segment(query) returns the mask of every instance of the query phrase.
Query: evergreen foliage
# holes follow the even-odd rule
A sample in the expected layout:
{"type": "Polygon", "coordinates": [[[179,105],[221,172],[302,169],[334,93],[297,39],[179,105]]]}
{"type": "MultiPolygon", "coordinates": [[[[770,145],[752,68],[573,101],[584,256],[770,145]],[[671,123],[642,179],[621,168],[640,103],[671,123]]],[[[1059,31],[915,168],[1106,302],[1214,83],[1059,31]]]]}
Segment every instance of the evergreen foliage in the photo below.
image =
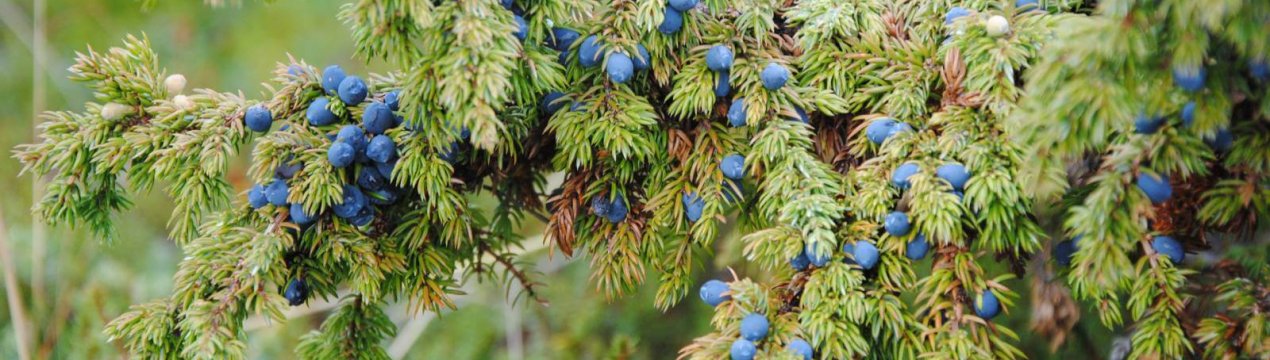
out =
{"type": "MultiPolygon", "coordinates": [[[[187,255],[175,275],[173,296],[138,305],[109,324],[105,332],[138,358],[245,358],[243,320],[257,314],[282,322],[282,309],[314,297],[341,298],[342,306],[295,349],[304,358],[387,358],[381,343],[395,331],[381,307],[400,300],[423,312],[451,308],[460,284],[470,278],[506,284],[516,296],[539,301],[535,276],[515,255],[530,217],[547,224],[545,241],[566,256],[589,257],[595,289],[615,299],[652,280],[658,287],[655,307],[668,310],[694,291],[714,308],[713,330],[680,350],[687,359],[910,358],[950,359],[1023,358],[1019,332],[991,320],[1023,309],[1011,279],[1062,277],[1104,325],[1132,332],[1132,358],[1262,358],[1270,356],[1267,242],[1252,235],[1270,211],[1270,105],[1265,63],[1270,56],[1270,2],[1247,0],[1077,1],[597,0],[438,1],[354,0],[340,10],[363,60],[381,59],[397,70],[384,74],[347,74],[337,66],[320,69],[295,58],[279,63],[260,100],[201,88],[184,94],[184,78],[169,77],[144,37],[128,37],[122,46],[79,54],[70,76],[97,93],[84,110],[46,113],[42,141],[15,150],[27,171],[52,181],[34,211],[50,223],[82,226],[113,240],[113,216],[129,209],[129,195],[162,186],[174,202],[169,234],[187,255]],[[741,229],[745,258],[771,274],[694,283],[728,226],[741,229]],[[236,192],[225,179],[231,156],[250,148],[253,188],[236,192]],[[564,173],[560,189],[547,189],[547,174],[564,173]],[[492,208],[472,204],[476,196],[495,196],[492,208]],[[1184,256],[1204,250],[1221,261],[1184,256]]],[[[1036,331],[1064,335],[1074,323],[1034,317],[1036,331]]]]}

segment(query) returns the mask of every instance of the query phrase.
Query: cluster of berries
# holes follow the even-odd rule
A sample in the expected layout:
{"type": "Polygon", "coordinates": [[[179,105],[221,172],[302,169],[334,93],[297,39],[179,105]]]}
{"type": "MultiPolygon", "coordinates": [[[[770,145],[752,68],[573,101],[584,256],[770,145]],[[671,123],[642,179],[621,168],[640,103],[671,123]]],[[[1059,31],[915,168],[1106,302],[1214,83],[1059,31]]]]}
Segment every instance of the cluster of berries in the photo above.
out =
{"type": "MultiPolygon", "coordinates": [[[[753,360],[757,353],[757,343],[762,341],[768,334],[771,322],[761,313],[750,313],[741,319],[739,336],[730,347],[730,357],[734,360],[753,360]]],[[[708,305],[715,307],[731,299],[729,285],[719,280],[710,280],[701,286],[699,293],[700,298],[708,305]]],[[[795,338],[786,344],[785,350],[797,355],[802,359],[809,360],[814,357],[814,349],[806,340],[795,338]]]]}

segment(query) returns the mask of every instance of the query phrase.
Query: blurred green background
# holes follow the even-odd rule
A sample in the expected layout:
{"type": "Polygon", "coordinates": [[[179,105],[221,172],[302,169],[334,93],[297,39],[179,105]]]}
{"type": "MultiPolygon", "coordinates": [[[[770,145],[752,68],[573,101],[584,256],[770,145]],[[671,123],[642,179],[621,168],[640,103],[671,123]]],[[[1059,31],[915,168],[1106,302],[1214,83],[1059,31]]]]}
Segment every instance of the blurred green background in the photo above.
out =
{"type": "MultiPolygon", "coordinates": [[[[352,73],[385,70],[383,63],[365,64],[351,57],[351,37],[336,16],[341,0],[279,0],[269,4],[253,1],[212,8],[196,0],[163,0],[147,11],[135,0],[47,0],[43,28],[46,57],[41,69],[34,68],[34,0],[0,0],[0,16],[5,30],[0,36],[0,118],[0,149],[34,141],[32,108],[41,104],[46,109],[82,110],[92,92],[64,78],[77,50],[110,48],[128,34],[147,35],[167,72],[185,74],[191,87],[243,92],[250,98],[259,98],[272,69],[291,54],[316,66],[339,63],[352,73]],[[42,92],[32,87],[36,76],[46,82],[42,92]]],[[[548,308],[529,301],[509,306],[502,285],[468,282],[458,310],[441,314],[412,314],[395,304],[389,312],[400,327],[398,338],[385,345],[396,355],[420,359],[517,359],[608,358],[669,359],[694,338],[709,331],[710,309],[693,296],[664,314],[653,307],[654,284],[645,285],[638,293],[613,302],[594,292],[585,260],[569,260],[532,249],[525,254],[539,262],[548,308]]],[[[169,295],[171,277],[182,254],[165,236],[170,204],[162,193],[135,194],[136,207],[119,215],[121,239],[109,245],[85,233],[67,228],[45,229],[40,237],[29,212],[34,191],[31,176],[18,176],[19,163],[7,156],[0,158],[0,186],[9,191],[0,200],[24,304],[34,326],[37,358],[79,359],[121,358],[120,349],[102,336],[103,325],[133,304],[169,295]]],[[[248,321],[251,358],[293,359],[292,350],[299,336],[319,325],[327,310],[322,301],[312,301],[309,307],[294,308],[293,318],[285,324],[248,321]]],[[[1033,358],[1089,357],[1081,342],[1071,341],[1056,354],[1049,354],[1045,339],[1027,334],[1028,304],[1025,298],[1003,323],[1022,333],[1024,350],[1033,358]]],[[[728,234],[702,278],[724,276],[723,265],[742,264],[735,234],[728,234]]],[[[12,317],[5,297],[0,313],[0,359],[18,359],[12,317]]],[[[1112,338],[1095,322],[1086,321],[1077,327],[1093,333],[1093,348],[1106,349],[1112,338]]],[[[240,156],[230,178],[239,189],[244,189],[245,156],[240,156]]],[[[1010,285],[1027,297],[1028,280],[1013,280],[1010,285]]],[[[526,246],[539,248],[543,241],[529,232],[526,246]]],[[[762,277],[757,270],[738,267],[738,274],[762,277]]]]}

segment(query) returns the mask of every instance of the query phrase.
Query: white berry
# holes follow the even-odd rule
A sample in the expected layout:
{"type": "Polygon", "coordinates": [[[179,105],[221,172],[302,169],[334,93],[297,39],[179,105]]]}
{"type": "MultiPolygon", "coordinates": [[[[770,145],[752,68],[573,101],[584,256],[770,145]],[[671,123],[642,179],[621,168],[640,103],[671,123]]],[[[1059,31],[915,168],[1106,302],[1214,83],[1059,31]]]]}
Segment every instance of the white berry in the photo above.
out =
{"type": "Polygon", "coordinates": [[[1009,22],[1005,17],[998,15],[994,15],[987,20],[986,27],[987,34],[992,37],[1000,37],[1010,32],[1010,26],[1009,22]]]}
{"type": "Polygon", "coordinates": [[[126,105],[112,102],[104,105],[101,109],[101,117],[106,120],[110,121],[117,120],[132,112],[132,108],[126,105]]]}
{"type": "Polygon", "coordinates": [[[187,83],[186,79],[183,75],[179,74],[174,74],[167,77],[164,81],[164,85],[168,92],[174,94],[181,93],[185,87],[187,83]]]}
{"type": "Polygon", "coordinates": [[[193,108],[195,104],[191,99],[184,95],[178,95],[173,98],[175,104],[179,109],[183,110],[187,110],[193,108]]]}

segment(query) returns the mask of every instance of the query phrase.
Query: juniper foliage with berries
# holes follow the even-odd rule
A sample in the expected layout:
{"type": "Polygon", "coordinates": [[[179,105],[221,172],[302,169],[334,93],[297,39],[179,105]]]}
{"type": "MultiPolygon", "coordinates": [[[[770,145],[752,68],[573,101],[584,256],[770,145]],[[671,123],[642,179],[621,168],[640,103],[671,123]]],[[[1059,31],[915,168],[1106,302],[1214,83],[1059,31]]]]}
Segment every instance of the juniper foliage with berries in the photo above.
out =
{"type": "Polygon", "coordinates": [[[119,47],[79,54],[70,76],[97,93],[84,110],[46,113],[41,142],[16,149],[26,171],[52,181],[35,210],[48,223],[82,226],[113,240],[112,217],[129,209],[129,195],[162,187],[174,201],[169,234],[187,255],[175,275],[173,296],[134,306],[105,330],[135,357],[236,359],[245,357],[244,319],[255,314],[283,321],[282,310],[316,297],[341,299],[342,307],[295,349],[302,358],[388,358],[381,344],[396,331],[382,307],[404,301],[420,312],[451,308],[460,284],[470,278],[513,286],[518,297],[540,301],[536,276],[517,255],[527,223],[544,221],[549,245],[567,256],[589,258],[595,288],[615,299],[650,281],[658,285],[655,307],[668,310],[694,293],[714,308],[713,329],[680,350],[687,359],[1024,358],[1019,334],[1034,332],[1061,344],[1079,317],[1033,314],[1031,329],[1013,329],[992,321],[998,315],[1024,311],[1019,278],[1030,280],[1032,308],[1091,308],[1102,324],[1131,334],[1131,358],[1261,358],[1270,356],[1270,281],[1266,241],[1253,235],[1270,210],[1270,3],[1259,1],[1030,1],[652,0],[356,1],[340,9],[364,61],[383,60],[397,70],[382,75],[345,73],[338,65],[318,67],[293,58],[279,64],[260,97],[202,89],[185,92],[185,78],[167,74],[144,37],[130,37],[119,47]],[[718,241],[742,241],[745,258],[767,271],[696,284],[718,241]],[[225,179],[231,156],[250,152],[252,189],[233,189],[225,179]],[[472,204],[477,195],[498,198],[492,209],[472,204]],[[548,188],[547,174],[564,173],[560,188],[548,188]],[[729,227],[745,235],[730,240],[729,227]]]}

